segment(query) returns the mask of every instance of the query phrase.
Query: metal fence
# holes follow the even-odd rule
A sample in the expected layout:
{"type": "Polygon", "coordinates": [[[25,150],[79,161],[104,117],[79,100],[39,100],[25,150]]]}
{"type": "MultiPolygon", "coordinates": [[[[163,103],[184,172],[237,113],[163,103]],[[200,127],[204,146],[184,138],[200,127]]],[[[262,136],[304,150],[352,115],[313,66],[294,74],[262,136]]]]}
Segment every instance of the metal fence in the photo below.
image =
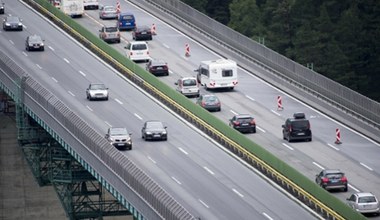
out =
{"type": "Polygon", "coordinates": [[[102,179],[108,181],[102,183],[108,190],[110,184],[115,189],[142,214],[147,219],[162,219],[175,220],[179,219],[190,220],[195,219],[188,211],[142,170],[124,155],[119,152],[112,146],[99,134],[60,100],[31,77],[11,59],[4,53],[0,50],[0,66],[3,71],[0,71],[0,80],[7,89],[7,94],[17,94],[19,100],[24,100],[21,104],[33,118],[38,118],[40,124],[46,124],[49,133],[58,135],[60,144],[64,142],[70,147],[70,151],[74,150],[75,152],[68,152],[78,156],[91,166],[102,179]]]}
{"type": "MultiPolygon", "coordinates": [[[[376,140],[380,127],[380,103],[366,97],[305,67],[235,31],[203,14],[178,0],[130,0],[130,1],[155,14],[166,22],[173,24],[177,28],[195,38],[202,38],[202,42],[212,49],[223,52],[226,57],[233,57],[239,64],[248,69],[252,69],[253,63],[258,64],[267,70],[272,74],[258,75],[278,87],[282,88],[286,91],[290,89],[299,93],[306,92],[314,96],[313,101],[324,100],[328,105],[319,102],[318,104],[330,109],[334,113],[340,114],[327,106],[331,105],[342,112],[354,117],[357,121],[351,124],[347,124],[357,127],[357,123],[362,123],[364,133],[369,130],[375,135],[367,134],[376,140]],[[251,62],[245,62],[242,58],[249,60],[251,62]]],[[[303,101],[308,102],[310,96],[304,95],[303,101]]]]}

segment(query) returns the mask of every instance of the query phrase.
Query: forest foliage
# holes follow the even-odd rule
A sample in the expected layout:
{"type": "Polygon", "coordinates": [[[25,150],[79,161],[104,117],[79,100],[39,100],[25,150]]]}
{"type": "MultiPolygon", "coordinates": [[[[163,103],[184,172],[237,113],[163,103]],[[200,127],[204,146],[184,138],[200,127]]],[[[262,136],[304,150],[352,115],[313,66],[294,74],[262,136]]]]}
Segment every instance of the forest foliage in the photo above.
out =
{"type": "Polygon", "coordinates": [[[181,0],[186,3],[216,20],[257,41],[274,50],[305,66],[312,67],[317,72],[354,90],[376,101],[380,101],[380,0],[375,0],[181,0]]]}

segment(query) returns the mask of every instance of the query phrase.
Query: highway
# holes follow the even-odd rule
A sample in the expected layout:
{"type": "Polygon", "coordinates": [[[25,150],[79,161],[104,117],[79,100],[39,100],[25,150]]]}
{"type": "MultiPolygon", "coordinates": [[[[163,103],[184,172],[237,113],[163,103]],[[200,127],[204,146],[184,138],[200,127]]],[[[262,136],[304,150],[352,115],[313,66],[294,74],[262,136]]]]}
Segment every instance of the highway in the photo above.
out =
{"type": "Polygon", "coordinates": [[[210,140],[155,101],[129,83],[110,68],[78,45],[71,39],[18,1],[7,1],[6,14],[18,15],[23,19],[24,31],[20,32],[0,32],[0,47],[34,78],[52,92],[75,112],[97,130],[100,134],[104,134],[107,128],[111,126],[125,126],[133,135],[134,146],[132,151],[120,152],[137,164],[188,210],[195,216],[205,219],[310,219],[317,218],[308,210],[271,185],[264,179],[215,144],[210,140]],[[144,121],[152,119],[160,119],[168,126],[169,140],[165,142],[146,142],[141,139],[140,130],[144,121]],[[91,102],[86,100],[85,89],[90,82],[104,82],[110,89],[110,101],[91,102]],[[40,34],[45,40],[45,52],[27,52],[24,45],[26,37],[31,34],[40,34]]]}
{"type": "MultiPolygon", "coordinates": [[[[335,121],[327,115],[312,108],[306,104],[298,101],[281,91],[254,76],[255,72],[267,70],[258,67],[248,72],[242,69],[239,70],[239,83],[234,91],[215,92],[222,101],[222,112],[211,113],[227,123],[232,116],[237,113],[250,113],[255,117],[258,127],[256,134],[247,134],[253,141],[259,144],[301,172],[312,180],[323,169],[329,168],[333,169],[337,168],[345,172],[349,182],[349,192],[334,192],[332,193],[343,201],[352,193],[360,191],[369,191],[380,197],[380,163],[378,159],[380,155],[380,145],[349,128],[335,121]],[[294,112],[304,112],[310,121],[313,134],[313,141],[288,143],[282,139],[282,126],[287,118],[292,116],[294,112]],[[335,145],[335,128],[340,128],[342,145],[335,145]],[[284,110],[278,112],[276,99],[278,95],[282,96],[284,110]]],[[[195,76],[194,71],[202,60],[213,60],[221,57],[200,44],[185,36],[147,12],[125,1],[121,1],[121,9],[134,13],[138,25],[156,25],[157,34],[152,41],[149,41],[150,53],[153,58],[160,58],[166,60],[171,71],[169,77],[160,77],[161,80],[174,88],[174,82],[181,76],[195,76]],[[185,57],[185,43],[190,43],[191,57],[185,57]]],[[[98,11],[86,11],[86,15],[77,21],[97,35],[98,31],[103,24],[115,24],[115,20],[102,21],[98,17],[98,11]]],[[[122,32],[123,40],[128,41],[132,40],[130,32],[122,32]]],[[[121,53],[125,53],[124,43],[112,45],[119,49],[121,53]]],[[[100,4],[114,4],[109,0],[103,0],[100,4]]],[[[206,91],[202,88],[202,93],[208,93],[214,91],[206,91]]],[[[139,65],[144,67],[143,63],[139,65]]]]}

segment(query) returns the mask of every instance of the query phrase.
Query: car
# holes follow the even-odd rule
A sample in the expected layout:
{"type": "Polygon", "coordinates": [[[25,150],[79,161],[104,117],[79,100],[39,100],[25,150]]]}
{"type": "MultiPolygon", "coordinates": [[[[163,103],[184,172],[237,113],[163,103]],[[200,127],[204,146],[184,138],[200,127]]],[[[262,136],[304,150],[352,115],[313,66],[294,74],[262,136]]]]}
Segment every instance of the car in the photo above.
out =
{"type": "Polygon", "coordinates": [[[160,75],[164,76],[168,76],[169,74],[169,69],[167,64],[164,60],[158,59],[152,59],[150,60],[149,60],[146,66],[146,70],[153,74],[153,75],[158,76],[160,75]]]}
{"type": "Polygon", "coordinates": [[[105,136],[105,137],[110,143],[112,145],[118,149],[120,150],[124,149],[128,150],[132,150],[132,141],[131,136],[132,134],[128,132],[127,128],[123,127],[110,127],[107,132],[105,136]]]}
{"type": "Polygon", "coordinates": [[[318,174],[316,176],[315,182],[323,188],[327,190],[338,189],[342,190],[347,193],[348,187],[348,181],[344,173],[338,169],[326,169],[324,170],[323,170],[318,174]]]}
{"type": "Polygon", "coordinates": [[[288,141],[289,142],[293,141],[294,140],[301,140],[312,141],[312,132],[310,128],[310,123],[308,119],[306,119],[305,114],[301,112],[298,112],[294,113],[292,118],[288,118],[282,126],[283,130],[282,129],[283,135],[283,139],[288,141]]]}
{"type": "Polygon", "coordinates": [[[168,138],[167,127],[163,125],[163,124],[161,121],[153,120],[150,121],[146,121],[143,126],[141,131],[142,135],[142,139],[146,140],[144,141],[151,140],[165,140],[165,142],[168,138]]]}
{"type": "Polygon", "coordinates": [[[4,7],[5,3],[1,0],[0,1],[0,14],[4,14],[5,12],[5,5],[4,7]]]}
{"type": "Polygon", "coordinates": [[[108,43],[113,42],[120,43],[121,40],[120,33],[117,27],[115,26],[103,26],[99,31],[99,37],[103,40],[108,43]]]}
{"type": "Polygon", "coordinates": [[[209,111],[221,111],[221,103],[219,99],[216,95],[212,94],[203,94],[196,100],[196,104],[197,104],[209,111]]]}
{"type": "Polygon", "coordinates": [[[58,9],[60,9],[61,1],[62,0],[49,0],[50,3],[58,9]]]}
{"type": "Polygon", "coordinates": [[[200,95],[199,85],[195,77],[183,77],[179,79],[175,82],[176,88],[177,91],[188,97],[192,97],[194,96],[199,97],[200,95]]]}
{"type": "Polygon", "coordinates": [[[98,99],[108,100],[109,98],[109,92],[107,87],[102,83],[91,83],[86,90],[86,95],[87,99],[91,101],[91,100],[98,99]]]}
{"type": "Polygon", "coordinates": [[[254,117],[249,114],[237,114],[232,117],[229,122],[229,125],[240,132],[245,133],[245,132],[256,133],[256,122],[254,118],[254,117]]]}
{"type": "Polygon", "coordinates": [[[149,48],[147,43],[143,41],[131,41],[124,47],[127,51],[126,54],[129,59],[133,61],[143,61],[147,62],[151,59],[149,55],[149,48]]]}
{"type": "Polygon", "coordinates": [[[120,31],[125,30],[131,30],[135,29],[136,25],[136,22],[135,17],[132,13],[128,13],[122,12],[120,13],[119,14],[117,20],[117,26],[120,31]]]}
{"type": "Polygon", "coordinates": [[[104,6],[100,6],[99,11],[99,18],[102,19],[117,19],[118,17],[118,15],[116,7],[110,5],[106,5],[104,6]]]}
{"type": "Polygon", "coordinates": [[[27,36],[25,43],[25,48],[28,52],[29,51],[35,50],[44,51],[44,40],[38,35],[34,34],[34,35],[27,36]]]}
{"type": "Polygon", "coordinates": [[[22,31],[23,29],[23,25],[21,21],[22,21],[19,17],[15,16],[6,16],[3,22],[3,29],[6,31],[11,30],[15,30],[22,31]]]}
{"type": "Polygon", "coordinates": [[[83,5],[85,10],[92,9],[99,9],[99,1],[97,0],[83,0],[83,5]]]}
{"type": "Polygon", "coordinates": [[[133,40],[137,41],[138,40],[152,40],[152,33],[150,27],[143,25],[145,26],[139,26],[135,28],[132,32],[132,36],[133,40]]]}
{"type": "Polygon", "coordinates": [[[349,198],[346,199],[347,201],[348,206],[352,207],[355,210],[363,214],[371,214],[380,215],[380,206],[379,201],[373,193],[367,192],[360,192],[352,194],[349,198]]]}

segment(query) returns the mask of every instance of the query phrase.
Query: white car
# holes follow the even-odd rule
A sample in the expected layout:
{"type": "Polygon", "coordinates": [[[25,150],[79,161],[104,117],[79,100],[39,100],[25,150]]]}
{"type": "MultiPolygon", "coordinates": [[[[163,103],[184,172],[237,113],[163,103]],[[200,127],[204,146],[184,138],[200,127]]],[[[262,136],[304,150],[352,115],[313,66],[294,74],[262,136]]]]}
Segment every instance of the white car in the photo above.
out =
{"type": "Polygon", "coordinates": [[[105,137],[110,143],[112,145],[115,147],[120,150],[124,149],[127,150],[132,150],[132,141],[131,136],[132,134],[128,132],[126,128],[122,127],[112,127],[110,128],[109,128],[105,136],[105,137]]]}
{"type": "Polygon", "coordinates": [[[86,95],[87,99],[91,101],[91,100],[98,99],[108,100],[109,96],[109,92],[107,87],[104,84],[100,83],[91,83],[87,89],[86,90],[86,95]]]}
{"type": "Polygon", "coordinates": [[[348,199],[347,197],[347,204],[355,210],[363,214],[373,214],[380,215],[380,206],[379,201],[374,194],[367,192],[359,192],[361,193],[356,193],[352,194],[348,199]]]}
{"type": "Polygon", "coordinates": [[[129,59],[133,61],[144,61],[146,62],[150,60],[152,58],[150,58],[148,45],[146,42],[142,41],[130,41],[127,46],[123,47],[126,49],[127,49],[126,54],[129,59]]]}
{"type": "Polygon", "coordinates": [[[184,77],[179,79],[177,80],[179,81],[175,82],[177,92],[178,91],[187,97],[194,96],[198,97],[200,96],[199,83],[198,83],[196,78],[194,77],[184,77]]]}

